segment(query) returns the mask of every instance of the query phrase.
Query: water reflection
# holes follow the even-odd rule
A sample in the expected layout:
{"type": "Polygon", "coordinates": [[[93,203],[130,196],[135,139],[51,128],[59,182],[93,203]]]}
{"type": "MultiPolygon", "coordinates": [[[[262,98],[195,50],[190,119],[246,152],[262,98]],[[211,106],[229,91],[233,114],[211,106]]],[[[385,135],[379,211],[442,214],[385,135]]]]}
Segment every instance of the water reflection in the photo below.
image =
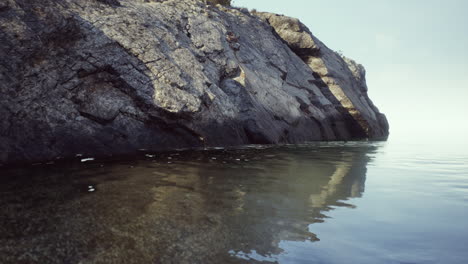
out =
{"type": "Polygon", "coordinates": [[[364,191],[367,164],[377,146],[360,143],[343,145],[322,144],[268,149],[249,149],[230,151],[218,150],[199,152],[171,153],[145,156],[141,160],[126,162],[75,164],[65,167],[48,167],[18,170],[5,170],[0,190],[0,259],[5,259],[4,263],[90,263],[237,263],[261,261],[274,262],[273,256],[282,253],[281,241],[318,241],[319,237],[309,230],[311,224],[326,220],[326,212],[337,206],[354,207],[347,200],[354,197],[360,197],[364,191]]]}

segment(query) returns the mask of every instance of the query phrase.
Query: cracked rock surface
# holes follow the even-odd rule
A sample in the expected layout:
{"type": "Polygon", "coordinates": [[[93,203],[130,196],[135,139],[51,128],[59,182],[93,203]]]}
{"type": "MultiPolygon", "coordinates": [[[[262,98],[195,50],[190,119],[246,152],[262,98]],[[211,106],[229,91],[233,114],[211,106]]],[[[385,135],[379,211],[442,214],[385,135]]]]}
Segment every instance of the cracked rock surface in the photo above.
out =
{"type": "Polygon", "coordinates": [[[321,140],[380,139],[388,137],[388,125],[385,118],[372,103],[367,94],[364,68],[352,60],[341,57],[315,38],[305,26],[295,19],[266,13],[250,13],[244,9],[207,5],[202,1],[152,0],[2,0],[0,7],[0,163],[19,162],[69,157],[82,153],[93,155],[124,154],[142,149],[161,150],[196,147],[291,143],[321,140]]]}

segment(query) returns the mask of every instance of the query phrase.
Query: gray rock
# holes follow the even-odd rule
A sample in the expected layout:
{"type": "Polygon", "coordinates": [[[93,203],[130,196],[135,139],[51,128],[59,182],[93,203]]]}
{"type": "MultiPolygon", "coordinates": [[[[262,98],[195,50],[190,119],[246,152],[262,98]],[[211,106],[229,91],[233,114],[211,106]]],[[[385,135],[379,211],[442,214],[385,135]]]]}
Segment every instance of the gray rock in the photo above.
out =
{"type": "Polygon", "coordinates": [[[345,117],[346,127],[352,130],[352,135],[360,137],[366,137],[374,139],[384,139],[388,137],[388,133],[389,127],[385,115],[381,114],[371,101],[367,94],[368,89],[366,83],[364,67],[356,62],[333,51],[326,46],[313,35],[308,28],[297,19],[269,13],[257,13],[255,14],[260,17],[270,24],[278,35],[310,68],[316,78],[314,82],[322,91],[325,96],[332,102],[337,110],[345,117]]]}
{"type": "Polygon", "coordinates": [[[140,149],[161,150],[192,147],[227,146],[255,143],[269,144],[294,143],[317,140],[381,139],[388,135],[388,125],[384,117],[368,98],[363,67],[334,53],[319,41],[298,20],[269,14],[252,14],[232,7],[208,6],[201,1],[93,0],[3,0],[0,8],[0,163],[51,159],[57,157],[71,157],[78,153],[98,155],[131,153],[140,149]]]}

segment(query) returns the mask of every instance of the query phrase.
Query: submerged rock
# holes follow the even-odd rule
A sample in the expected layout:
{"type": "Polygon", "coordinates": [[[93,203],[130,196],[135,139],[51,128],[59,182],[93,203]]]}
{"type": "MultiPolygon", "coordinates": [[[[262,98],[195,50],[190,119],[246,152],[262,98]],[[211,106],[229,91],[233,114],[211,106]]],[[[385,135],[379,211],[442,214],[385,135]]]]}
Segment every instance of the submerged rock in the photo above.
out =
{"type": "Polygon", "coordinates": [[[85,153],[93,156],[130,153],[139,149],[160,150],[194,147],[225,146],[248,144],[296,143],[317,140],[382,139],[388,137],[388,125],[385,118],[368,98],[364,68],[353,61],[339,56],[314,37],[307,28],[296,19],[265,13],[250,13],[246,10],[218,5],[206,5],[204,1],[95,0],[5,0],[0,6],[0,162],[9,162],[50,159],[57,156],[72,157],[77,153],[85,153]]]}

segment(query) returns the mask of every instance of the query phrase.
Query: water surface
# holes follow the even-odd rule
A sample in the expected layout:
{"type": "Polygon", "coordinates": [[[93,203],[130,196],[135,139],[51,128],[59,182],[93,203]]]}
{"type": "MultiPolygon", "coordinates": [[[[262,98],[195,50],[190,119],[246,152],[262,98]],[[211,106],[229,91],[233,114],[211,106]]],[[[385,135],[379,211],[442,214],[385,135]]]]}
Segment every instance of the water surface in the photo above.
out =
{"type": "Polygon", "coordinates": [[[267,148],[249,147],[243,149],[173,152],[161,154],[145,153],[131,160],[82,160],[90,157],[78,157],[76,161],[56,164],[29,166],[22,169],[0,169],[0,263],[468,263],[468,156],[463,148],[447,151],[421,146],[390,143],[359,142],[337,143],[317,143],[267,148]]]}

